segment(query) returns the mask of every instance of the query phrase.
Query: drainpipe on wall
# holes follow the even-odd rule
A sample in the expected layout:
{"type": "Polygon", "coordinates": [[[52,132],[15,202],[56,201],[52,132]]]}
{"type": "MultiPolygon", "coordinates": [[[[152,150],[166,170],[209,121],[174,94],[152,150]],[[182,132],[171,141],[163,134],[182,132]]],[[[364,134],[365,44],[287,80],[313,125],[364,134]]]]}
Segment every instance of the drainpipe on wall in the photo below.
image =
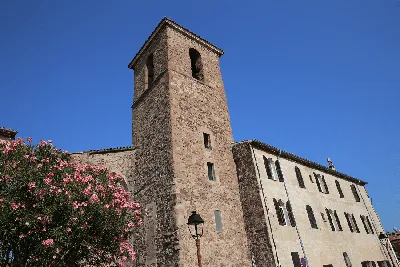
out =
{"type": "MultiPolygon", "coordinates": [[[[392,263],[395,267],[394,263],[396,263],[398,267],[400,265],[397,259],[393,260],[390,254],[389,249],[390,248],[384,248],[386,247],[382,245],[380,238],[379,240],[379,235],[380,231],[377,231],[377,227],[376,226],[375,221],[368,208],[364,199],[363,195],[360,190],[358,186],[356,186],[356,188],[360,196],[367,211],[369,218],[371,218],[372,224],[375,231],[375,235],[378,239],[381,249],[384,253],[385,257],[392,262],[392,263]],[[387,250],[387,254],[386,252],[385,250],[387,250]],[[383,246],[383,248],[381,247],[383,246]]],[[[393,249],[389,240],[389,245],[391,248],[391,249],[393,253],[393,249]]]]}
{"type": "Polygon", "coordinates": [[[276,258],[278,266],[276,267],[281,267],[279,260],[279,257],[278,257],[276,245],[273,234],[273,230],[271,224],[269,216],[269,212],[267,204],[265,198],[265,196],[263,188],[261,181],[261,178],[259,169],[257,161],[255,155],[253,147],[250,145],[251,150],[253,155],[253,159],[255,163],[258,175],[258,182],[260,186],[261,194],[262,192],[264,206],[266,210],[267,218],[269,227],[271,230],[271,236],[274,247],[275,253],[276,258]]]}
{"type": "MultiPolygon", "coordinates": [[[[292,214],[295,221],[295,227],[300,243],[302,251],[308,267],[310,267],[306,253],[305,249],[304,244],[301,237],[300,230],[299,230],[296,218],[293,207],[290,203],[292,210],[292,214]]],[[[281,167],[282,176],[285,178],[283,180],[283,181],[286,194],[289,201],[290,201],[290,199],[288,190],[285,177],[284,177],[283,172],[281,167]]],[[[277,160],[279,162],[279,166],[281,166],[280,163],[279,159],[281,154],[281,149],[279,149],[277,160]]]]}

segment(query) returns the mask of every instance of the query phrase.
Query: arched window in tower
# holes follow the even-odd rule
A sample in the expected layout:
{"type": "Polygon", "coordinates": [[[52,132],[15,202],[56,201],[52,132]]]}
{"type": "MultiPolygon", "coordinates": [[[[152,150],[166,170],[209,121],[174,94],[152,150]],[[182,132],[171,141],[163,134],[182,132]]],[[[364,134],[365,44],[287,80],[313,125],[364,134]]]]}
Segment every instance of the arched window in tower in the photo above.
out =
{"type": "Polygon", "coordinates": [[[189,50],[189,54],[191,62],[192,77],[198,80],[203,81],[204,76],[203,75],[203,68],[201,60],[201,56],[199,52],[193,48],[190,48],[189,50]]]}
{"type": "Polygon", "coordinates": [[[153,54],[151,54],[147,59],[146,63],[147,73],[147,80],[146,89],[147,89],[152,85],[154,77],[154,67],[153,54]]]}

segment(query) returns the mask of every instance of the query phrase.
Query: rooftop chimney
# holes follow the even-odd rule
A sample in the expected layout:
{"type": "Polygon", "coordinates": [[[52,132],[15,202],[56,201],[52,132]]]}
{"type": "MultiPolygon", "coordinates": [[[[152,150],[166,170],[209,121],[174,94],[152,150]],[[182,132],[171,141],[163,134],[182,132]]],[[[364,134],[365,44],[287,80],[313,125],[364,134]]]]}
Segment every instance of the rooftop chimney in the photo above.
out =
{"type": "Polygon", "coordinates": [[[329,169],[333,170],[337,170],[336,169],[333,163],[330,158],[327,158],[327,161],[329,165],[329,169]]]}

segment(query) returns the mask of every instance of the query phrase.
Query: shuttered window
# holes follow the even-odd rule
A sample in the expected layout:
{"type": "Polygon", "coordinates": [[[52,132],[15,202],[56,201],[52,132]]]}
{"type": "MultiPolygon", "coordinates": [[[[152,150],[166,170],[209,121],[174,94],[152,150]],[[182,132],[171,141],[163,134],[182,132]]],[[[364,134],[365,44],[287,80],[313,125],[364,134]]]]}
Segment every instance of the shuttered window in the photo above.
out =
{"type": "Polygon", "coordinates": [[[315,180],[319,191],[322,192],[323,192],[321,186],[319,178],[319,175],[318,175],[314,173],[315,180]]]}
{"type": "Polygon", "coordinates": [[[337,227],[338,225],[338,230],[341,231],[343,231],[339,218],[337,214],[336,209],[334,212],[334,216],[336,223],[337,227]]]}
{"type": "Polygon", "coordinates": [[[300,258],[298,252],[291,252],[291,254],[293,265],[295,267],[302,267],[300,260],[300,258]]]}
{"type": "Polygon", "coordinates": [[[351,221],[352,219],[349,214],[345,212],[344,214],[350,230],[352,232],[354,232],[354,229],[351,221]]]}
{"type": "Polygon", "coordinates": [[[376,266],[375,262],[371,261],[365,261],[361,263],[362,265],[362,267],[376,267],[376,266]]]}
{"type": "Polygon", "coordinates": [[[374,232],[371,224],[369,220],[368,216],[366,216],[360,215],[361,220],[363,224],[365,230],[367,234],[374,234],[374,232]]]}
{"type": "Polygon", "coordinates": [[[323,185],[325,190],[324,189],[324,193],[329,194],[329,191],[325,180],[323,174],[321,177],[323,185]]]}
{"type": "Polygon", "coordinates": [[[356,201],[356,202],[360,202],[360,198],[359,196],[356,188],[355,185],[351,184],[353,185],[350,185],[352,192],[356,201]]]}
{"type": "Polygon", "coordinates": [[[331,227],[332,231],[335,231],[336,230],[334,225],[332,215],[331,217],[331,212],[327,209],[326,208],[326,212],[328,219],[329,223],[331,227]]]}
{"type": "Polygon", "coordinates": [[[339,194],[340,198],[344,198],[344,195],[341,188],[339,181],[335,180],[335,183],[339,194]]]}
{"type": "Polygon", "coordinates": [[[379,267],[391,267],[390,263],[388,262],[390,261],[379,261],[377,262],[379,267]]]}
{"type": "Polygon", "coordinates": [[[371,224],[368,216],[366,216],[366,221],[369,227],[371,234],[374,234],[374,232],[371,224]]]}
{"type": "Polygon", "coordinates": [[[328,217],[328,218],[332,231],[343,231],[339,218],[336,212],[329,209],[326,209],[326,213],[328,217]]]}
{"type": "Polygon", "coordinates": [[[282,182],[284,181],[283,173],[281,168],[279,160],[276,160],[275,163],[276,171],[278,175],[279,181],[282,182]]]}
{"type": "Polygon", "coordinates": [[[319,191],[326,194],[329,194],[329,190],[324,177],[323,175],[317,174],[314,173],[315,178],[317,185],[319,191]]]}
{"type": "Polygon", "coordinates": [[[317,223],[312,209],[311,206],[307,205],[306,204],[306,208],[309,220],[312,228],[317,229],[318,229],[317,223]]]}
{"type": "Polygon", "coordinates": [[[287,200],[286,204],[286,208],[290,222],[290,224],[293,228],[294,226],[295,228],[296,224],[292,208],[289,200],[288,202],[287,200]]]}
{"type": "Polygon", "coordinates": [[[346,267],[352,267],[352,265],[349,257],[347,253],[345,252],[343,252],[344,262],[345,260],[346,267]]]}
{"type": "Polygon", "coordinates": [[[292,226],[295,227],[296,225],[295,219],[293,213],[291,205],[289,201],[286,202],[286,205],[282,200],[278,200],[274,198],[273,200],[279,224],[282,225],[292,226]]]}
{"type": "Polygon", "coordinates": [[[273,199],[276,212],[279,224],[281,225],[285,225],[286,224],[285,222],[285,218],[282,208],[281,209],[281,205],[275,198],[273,199]]]}
{"type": "Polygon", "coordinates": [[[300,188],[305,188],[305,186],[304,181],[300,170],[296,165],[295,167],[295,171],[296,175],[300,188]]]}
{"type": "Polygon", "coordinates": [[[365,216],[361,215],[360,216],[361,220],[365,230],[367,234],[369,234],[369,230],[366,223],[365,218],[365,216]]]}
{"type": "Polygon", "coordinates": [[[351,214],[352,221],[353,225],[353,227],[357,233],[360,233],[360,231],[357,224],[355,219],[354,214],[351,214]]]}
{"type": "Polygon", "coordinates": [[[272,158],[266,158],[265,156],[263,157],[264,161],[264,165],[267,173],[268,179],[275,180],[279,179],[278,178],[278,176],[276,172],[274,163],[273,162],[272,158]]]}

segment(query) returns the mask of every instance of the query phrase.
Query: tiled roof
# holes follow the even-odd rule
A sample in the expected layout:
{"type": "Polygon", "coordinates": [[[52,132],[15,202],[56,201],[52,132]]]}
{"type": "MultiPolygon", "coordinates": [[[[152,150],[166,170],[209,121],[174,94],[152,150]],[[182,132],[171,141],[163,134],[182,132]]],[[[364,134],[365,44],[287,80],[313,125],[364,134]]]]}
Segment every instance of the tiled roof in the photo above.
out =
{"type": "Polygon", "coordinates": [[[164,17],[158,25],[145,42],[138,52],[131,61],[128,65],[128,68],[133,69],[134,66],[138,58],[142,53],[150,44],[152,40],[162,28],[166,25],[168,25],[177,30],[181,32],[187,36],[204,45],[209,48],[220,56],[224,54],[223,50],[217,47],[206,40],[195,34],[182,26],[171,20],[165,17],[164,17]]]}
{"type": "Polygon", "coordinates": [[[304,158],[302,158],[294,154],[280,149],[257,140],[248,140],[242,142],[248,142],[254,147],[265,151],[273,154],[280,155],[280,157],[285,158],[289,160],[297,162],[305,166],[316,169],[340,178],[353,182],[360,185],[364,185],[368,183],[361,180],[342,173],[304,158]]]}
{"type": "Polygon", "coordinates": [[[134,147],[132,146],[122,146],[124,147],[108,148],[96,150],[90,150],[81,152],[73,153],[74,154],[82,153],[95,154],[99,154],[112,153],[126,151],[130,150],[134,150],[134,147]]]}

